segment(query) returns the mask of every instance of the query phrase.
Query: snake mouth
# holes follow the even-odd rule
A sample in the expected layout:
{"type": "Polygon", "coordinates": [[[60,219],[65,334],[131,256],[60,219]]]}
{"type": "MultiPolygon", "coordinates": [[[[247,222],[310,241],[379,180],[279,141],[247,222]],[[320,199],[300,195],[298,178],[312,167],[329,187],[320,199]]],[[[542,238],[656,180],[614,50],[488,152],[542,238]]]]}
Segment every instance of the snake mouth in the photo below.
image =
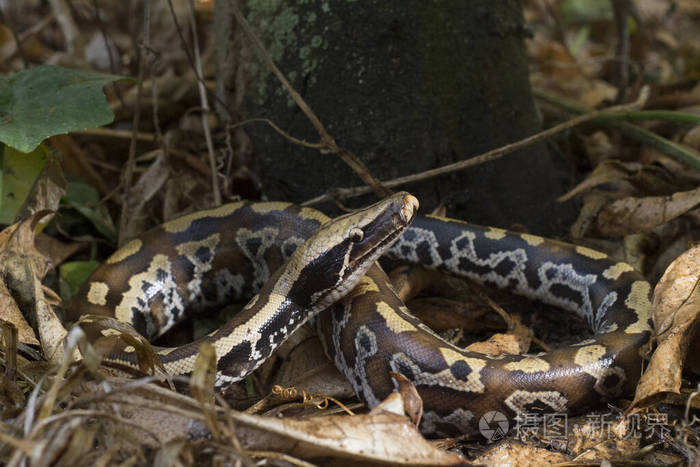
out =
{"type": "Polygon", "coordinates": [[[352,266],[349,267],[349,273],[352,274],[361,269],[369,262],[373,262],[382,254],[401,236],[411,223],[415,217],[419,206],[418,200],[410,194],[404,192],[395,196],[400,196],[400,203],[395,203],[378,216],[374,222],[380,226],[372,236],[375,239],[368,243],[372,246],[365,249],[352,259],[352,266]]]}
{"type": "Polygon", "coordinates": [[[419,203],[417,199],[412,194],[405,193],[403,196],[403,205],[400,210],[399,214],[402,221],[407,226],[411,223],[417,212],[419,207],[419,203]]]}

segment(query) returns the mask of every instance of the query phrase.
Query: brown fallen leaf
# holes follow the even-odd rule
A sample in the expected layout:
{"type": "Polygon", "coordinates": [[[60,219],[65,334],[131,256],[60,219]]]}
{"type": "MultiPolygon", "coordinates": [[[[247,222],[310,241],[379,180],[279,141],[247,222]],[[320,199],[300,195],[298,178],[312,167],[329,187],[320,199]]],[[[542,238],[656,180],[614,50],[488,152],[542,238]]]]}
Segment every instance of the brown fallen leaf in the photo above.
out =
{"type": "Polygon", "coordinates": [[[700,204],[700,188],[676,193],[671,196],[656,196],[639,198],[633,197],[627,197],[613,202],[601,209],[597,219],[597,229],[600,234],[606,236],[622,236],[651,229],[683,214],[700,204]]]}
{"type": "Polygon", "coordinates": [[[41,282],[50,267],[46,259],[35,247],[34,243],[35,227],[47,215],[48,211],[42,210],[24,220],[10,226],[0,232],[0,273],[8,289],[14,292],[20,310],[33,314],[30,318],[35,323],[44,355],[50,362],[59,363],[63,360],[61,343],[66,334],[65,329],[52,308],[57,302],[53,294],[43,287],[41,282]]]}
{"type": "Polygon", "coordinates": [[[700,309],[700,246],[695,246],[678,257],[668,268],[654,290],[653,309],[653,318],[657,334],[658,345],[647,368],[638,384],[632,406],[647,406],[667,392],[679,393],[681,386],[681,375],[687,350],[697,328],[700,309]]]}
{"type": "MultiPolygon", "coordinates": [[[[300,420],[296,419],[258,416],[227,409],[224,414],[218,411],[219,432],[223,435],[235,437],[235,445],[247,452],[276,452],[303,459],[331,458],[363,464],[372,463],[395,465],[463,465],[466,461],[456,454],[441,450],[423,438],[409,418],[402,414],[404,405],[400,394],[394,393],[369,414],[352,416],[332,415],[300,420]]],[[[157,439],[143,439],[155,448],[176,439],[185,437],[191,430],[194,421],[201,426],[206,417],[201,413],[201,406],[195,399],[149,385],[127,391],[119,390],[123,384],[110,380],[112,394],[105,394],[103,398],[92,392],[88,396],[99,400],[100,406],[119,407],[120,414],[146,433],[153,433],[157,439]]]]}
{"type": "Polygon", "coordinates": [[[566,201],[581,193],[589,190],[599,185],[617,180],[624,180],[631,176],[641,169],[641,164],[630,162],[623,162],[613,159],[609,159],[603,161],[582,181],[571,190],[557,199],[557,201],[562,202],[566,201]]]}
{"type": "Polygon", "coordinates": [[[393,372],[389,372],[391,376],[398,385],[398,390],[403,402],[403,411],[412,421],[417,428],[419,426],[423,415],[423,402],[414,385],[402,374],[393,372]]]}
{"type": "Polygon", "coordinates": [[[517,315],[512,315],[511,320],[513,325],[513,329],[507,333],[497,333],[493,335],[486,341],[474,343],[466,347],[466,350],[485,354],[496,355],[519,355],[525,353],[529,350],[532,338],[532,332],[528,327],[523,325],[520,319],[517,315]]]}
{"type": "Polygon", "coordinates": [[[33,329],[27,322],[21,312],[12,296],[4,283],[0,280],[0,319],[13,324],[17,330],[18,334],[18,338],[20,342],[31,345],[40,345],[37,339],[33,329]]]}
{"type": "Polygon", "coordinates": [[[546,449],[524,444],[516,440],[508,439],[491,447],[473,461],[475,465],[506,465],[529,466],[564,463],[570,460],[565,454],[550,451],[546,449]]]}

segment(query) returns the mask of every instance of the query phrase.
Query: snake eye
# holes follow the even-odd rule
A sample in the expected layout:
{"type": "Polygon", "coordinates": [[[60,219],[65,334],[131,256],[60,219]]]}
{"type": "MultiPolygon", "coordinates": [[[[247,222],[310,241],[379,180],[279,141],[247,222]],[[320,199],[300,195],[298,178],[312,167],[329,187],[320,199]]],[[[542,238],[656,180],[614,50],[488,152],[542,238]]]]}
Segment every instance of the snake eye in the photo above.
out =
{"type": "Polygon", "coordinates": [[[350,239],[353,243],[357,243],[363,240],[364,236],[364,232],[359,228],[352,228],[349,234],[350,239]]]}

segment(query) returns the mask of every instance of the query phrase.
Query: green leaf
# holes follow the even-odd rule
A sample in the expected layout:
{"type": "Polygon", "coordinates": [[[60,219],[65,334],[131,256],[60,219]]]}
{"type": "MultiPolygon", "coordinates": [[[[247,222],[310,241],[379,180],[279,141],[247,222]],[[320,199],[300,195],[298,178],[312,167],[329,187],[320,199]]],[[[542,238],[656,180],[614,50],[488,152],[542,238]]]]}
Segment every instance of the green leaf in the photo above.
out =
{"type": "Polygon", "coordinates": [[[0,180],[1,191],[0,204],[0,224],[13,224],[18,211],[24,203],[36,179],[47,162],[48,154],[46,147],[42,145],[29,153],[23,153],[9,146],[1,145],[0,154],[0,169],[2,173],[0,180]]]}
{"type": "Polygon", "coordinates": [[[5,77],[0,77],[0,140],[23,152],[30,152],[47,137],[79,129],[92,128],[109,123],[113,120],[113,114],[106,101],[102,87],[110,82],[127,78],[82,70],[77,70],[48,65],[42,65],[5,77]]]}
{"type": "Polygon", "coordinates": [[[116,230],[106,209],[100,202],[99,193],[92,187],[84,183],[78,182],[68,182],[64,199],[67,205],[73,208],[90,221],[98,231],[114,244],[117,239],[116,230]]]}
{"type": "Polygon", "coordinates": [[[92,261],[86,261],[64,262],[59,268],[59,290],[62,299],[67,302],[79,289],[93,271],[99,266],[100,262],[92,261]]]}

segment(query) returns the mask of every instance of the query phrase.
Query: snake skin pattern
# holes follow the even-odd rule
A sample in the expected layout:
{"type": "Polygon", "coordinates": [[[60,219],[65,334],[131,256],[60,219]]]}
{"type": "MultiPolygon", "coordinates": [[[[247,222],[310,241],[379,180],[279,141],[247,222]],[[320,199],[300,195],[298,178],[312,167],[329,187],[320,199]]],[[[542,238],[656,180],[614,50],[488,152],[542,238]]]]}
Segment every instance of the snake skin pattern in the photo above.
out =
{"type": "MultiPolygon", "coordinates": [[[[352,290],[317,319],[321,339],[329,355],[352,384],[358,396],[372,408],[397,387],[388,373],[402,373],[415,385],[425,404],[421,432],[434,436],[477,433],[479,419],[489,411],[500,411],[512,420],[525,414],[579,412],[633,391],[641,372],[642,351],[651,336],[651,285],[628,264],[612,260],[601,252],[532,235],[473,225],[451,219],[419,215],[387,253],[394,258],[442,270],[572,311],[588,323],[595,336],[576,344],[545,353],[520,356],[491,356],[462,350],[446,342],[409,313],[378,264],[371,267],[352,290]]],[[[240,379],[263,361],[282,340],[317,310],[291,320],[281,310],[289,295],[270,293],[269,284],[279,282],[279,268],[301,250],[310,258],[315,254],[305,243],[329,218],[314,210],[285,203],[240,202],[192,214],[164,224],[121,248],[91,275],[70,309],[74,319],[83,314],[112,316],[133,326],[148,339],[160,335],[187,314],[258,293],[245,310],[254,310],[265,323],[263,331],[231,344],[229,340],[241,323],[256,319],[249,312],[244,320],[228,324],[203,339],[213,340],[220,361],[217,385],[224,386],[240,379]]],[[[184,347],[157,351],[168,373],[190,373],[199,342],[184,347]]],[[[138,369],[134,347],[118,341],[106,360],[138,369]]],[[[101,325],[96,318],[82,318],[81,325],[92,339],[119,333],[101,325]]],[[[310,277],[297,270],[287,278],[308,291],[310,282],[323,281],[323,275],[310,277]]]]}

